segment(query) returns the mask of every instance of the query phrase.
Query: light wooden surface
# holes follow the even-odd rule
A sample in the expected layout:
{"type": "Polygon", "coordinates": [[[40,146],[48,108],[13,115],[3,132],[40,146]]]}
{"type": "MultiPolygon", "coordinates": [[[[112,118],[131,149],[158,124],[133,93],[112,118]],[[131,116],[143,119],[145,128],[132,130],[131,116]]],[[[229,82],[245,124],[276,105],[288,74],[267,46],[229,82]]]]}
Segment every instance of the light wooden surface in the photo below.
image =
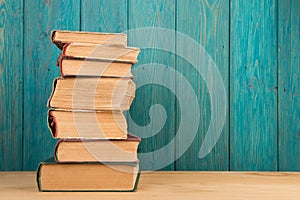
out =
{"type": "Polygon", "coordinates": [[[273,199],[300,199],[300,173],[264,172],[263,173],[257,172],[160,172],[142,173],[137,192],[131,193],[127,192],[121,193],[116,193],[110,192],[106,193],[98,192],[38,192],[35,180],[35,172],[0,172],[0,200],[28,199],[32,200],[37,199],[53,199],[57,200],[62,199],[66,200],[70,199],[74,200],[79,199],[128,199],[132,200],[137,199],[179,199],[183,200],[192,199],[231,199],[273,199]]]}

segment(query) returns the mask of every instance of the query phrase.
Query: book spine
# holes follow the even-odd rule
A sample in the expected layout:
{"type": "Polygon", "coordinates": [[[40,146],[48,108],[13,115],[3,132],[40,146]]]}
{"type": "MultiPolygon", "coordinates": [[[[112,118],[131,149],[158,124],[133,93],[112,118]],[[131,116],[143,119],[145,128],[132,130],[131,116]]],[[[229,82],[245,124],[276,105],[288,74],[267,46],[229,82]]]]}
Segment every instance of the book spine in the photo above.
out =
{"type": "Polygon", "coordinates": [[[52,31],[51,32],[50,38],[51,42],[55,43],[54,42],[55,34],[56,34],[56,30],[54,30],[52,31]]]}
{"type": "Polygon", "coordinates": [[[62,141],[62,139],[59,139],[56,144],[54,148],[54,158],[55,162],[60,163],[60,162],[57,155],[58,151],[58,148],[60,144],[62,141]]]}
{"type": "Polygon", "coordinates": [[[134,187],[131,192],[136,192],[137,190],[140,177],[141,171],[140,173],[140,169],[139,172],[138,172],[134,186],[134,187]]]}
{"type": "Polygon", "coordinates": [[[63,78],[64,75],[63,71],[62,62],[64,57],[61,53],[58,57],[56,64],[60,69],[60,73],[63,78]]]}
{"type": "Polygon", "coordinates": [[[68,46],[72,43],[67,43],[63,46],[62,51],[62,56],[66,56],[66,52],[68,48],[68,46]]]}
{"type": "Polygon", "coordinates": [[[53,43],[60,49],[62,49],[64,45],[61,41],[59,41],[55,40],[56,32],[58,31],[54,30],[51,32],[50,38],[52,42],[53,43]]]}
{"type": "Polygon", "coordinates": [[[55,78],[52,85],[52,91],[50,96],[47,102],[47,107],[51,107],[51,101],[54,94],[57,82],[57,80],[60,78],[55,78]]]}
{"type": "Polygon", "coordinates": [[[40,174],[42,163],[39,163],[38,168],[36,172],[36,180],[38,188],[38,189],[40,192],[43,191],[41,187],[40,180],[40,174]]]}
{"type": "Polygon", "coordinates": [[[53,114],[52,110],[49,110],[48,113],[48,127],[50,131],[52,134],[53,138],[57,138],[58,128],[56,118],[53,114]]]}

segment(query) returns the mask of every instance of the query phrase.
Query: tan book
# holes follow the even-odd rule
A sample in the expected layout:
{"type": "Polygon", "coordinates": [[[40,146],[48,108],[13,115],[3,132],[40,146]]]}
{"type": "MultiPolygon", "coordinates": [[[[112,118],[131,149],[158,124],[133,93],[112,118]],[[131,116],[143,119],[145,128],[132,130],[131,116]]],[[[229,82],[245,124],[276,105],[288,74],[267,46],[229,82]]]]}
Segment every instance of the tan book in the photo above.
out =
{"type": "Polygon", "coordinates": [[[60,191],[129,191],[135,191],[137,188],[139,177],[139,166],[138,161],[133,163],[81,163],[61,164],[55,163],[54,159],[49,159],[39,164],[37,172],[37,183],[39,191],[51,192],[60,191]]]}
{"type": "Polygon", "coordinates": [[[60,163],[66,163],[89,162],[134,162],[138,159],[137,156],[137,149],[141,139],[129,133],[127,139],[113,139],[109,140],[101,139],[60,139],[57,143],[55,149],[55,160],[60,163]]]}
{"type": "Polygon", "coordinates": [[[48,110],[48,126],[54,138],[82,138],[119,139],[127,139],[127,123],[122,111],[102,111],[98,112],[88,111],[76,111],[52,110],[48,110]]]}
{"type": "Polygon", "coordinates": [[[124,62],[128,62],[133,64],[137,62],[137,58],[140,51],[140,49],[139,48],[127,47],[121,47],[106,45],[99,44],[83,43],[76,43],[75,42],[64,45],[62,53],[63,56],[73,58],[95,59],[111,61],[124,62]]]}
{"type": "Polygon", "coordinates": [[[128,78],[107,78],[88,77],[90,78],[82,77],[78,78],[74,77],[67,77],[54,80],[52,93],[48,101],[48,106],[52,108],[68,110],[128,110],[135,96],[135,89],[136,87],[132,79],[128,78]]]}
{"type": "Polygon", "coordinates": [[[65,44],[73,42],[89,43],[96,44],[102,44],[119,46],[123,47],[127,46],[127,36],[126,34],[118,33],[112,33],[92,32],[74,31],[58,30],[54,30],[51,34],[51,39],[52,41],[58,48],[62,49],[65,44]]]}
{"type": "Polygon", "coordinates": [[[132,63],[120,62],[115,62],[102,60],[88,59],[73,59],[66,57],[62,57],[58,60],[58,64],[60,68],[61,76],[92,76],[113,77],[132,77],[131,71],[132,63]]]}

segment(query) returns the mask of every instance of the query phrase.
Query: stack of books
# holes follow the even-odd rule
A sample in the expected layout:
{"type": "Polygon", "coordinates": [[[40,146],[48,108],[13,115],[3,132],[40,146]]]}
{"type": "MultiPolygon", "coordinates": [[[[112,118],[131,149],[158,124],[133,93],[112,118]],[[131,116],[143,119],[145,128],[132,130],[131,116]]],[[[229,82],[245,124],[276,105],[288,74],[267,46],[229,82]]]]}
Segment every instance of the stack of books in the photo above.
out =
{"type": "Polygon", "coordinates": [[[139,175],[139,163],[136,150],[141,139],[127,132],[127,123],[122,111],[128,110],[134,98],[136,88],[130,72],[131,66],[137,62],[137,57],[140,51],[138,48],[127,47],[127,35],[121,34],[63,31],[53,31],[51,37],[52,42],[63,51],[58,58],[57,64],[62,75],[54,80],[52,93],[48,101],[48,125],[53,137],[59,139],[54,150],[54,157],[39,164],[37,172],[38,187],[40,191],[136,191],[139,175]]]}

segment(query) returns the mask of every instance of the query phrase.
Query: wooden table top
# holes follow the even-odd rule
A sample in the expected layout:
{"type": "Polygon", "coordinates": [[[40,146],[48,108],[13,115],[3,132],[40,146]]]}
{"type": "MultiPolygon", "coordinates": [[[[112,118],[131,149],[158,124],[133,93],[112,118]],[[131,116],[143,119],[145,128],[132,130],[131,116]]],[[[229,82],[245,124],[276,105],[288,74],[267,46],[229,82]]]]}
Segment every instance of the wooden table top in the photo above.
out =
{"type": "Polygon", "coordinates": [[[0,172],[0,200],[12,200],[19,199],[23,200],[46,199],[60,200],[93,199],[120,199],[124,200],[145,199],[178,199],[182,200],[193,199],[201,199],[205,200],[210,199],[256,199],[295,199],[300,200],[300,172],[291,173],[283,172],[180,172],[145,172],[141,174],[140,180],[137,192],[55,192],[38,192],[35,179],[35,172],[0,172]]]}

